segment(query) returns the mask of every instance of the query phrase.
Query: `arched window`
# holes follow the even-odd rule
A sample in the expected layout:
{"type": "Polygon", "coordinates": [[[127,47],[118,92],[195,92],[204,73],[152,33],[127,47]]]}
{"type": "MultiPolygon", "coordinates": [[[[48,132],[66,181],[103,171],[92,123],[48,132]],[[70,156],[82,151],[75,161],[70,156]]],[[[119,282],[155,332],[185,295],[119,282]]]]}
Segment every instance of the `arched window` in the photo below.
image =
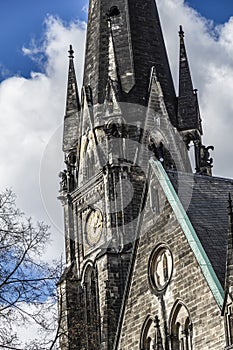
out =
{"type": "Polygon", "coordinates": [[[96,349],[97,347],[99,335],[99,327],[100,327],[98,307],[97,284],[97,278],[96,274],[97,274],[96,270],[94,269],[92,265],[88,265],[85,271],[84,278],[84,284],[85,306],[85,311],[84,309],[85,314],[87,341],[87,349],[89,350],[96,349]]]}
{"type": "Polygon", "coordinates": [[[141,333],[140,350],[152,350],[153,348],[153,340],[152,340],[154,336],[154,329],[153,320],[151,316],[148,316],[145,321],[143,325],[141,333]]]}
{"type": "Polygon", "coordinates": [[[171,313],[170,323],[171,345],[171,349],[174,350],[192,350],[192,324],[191,322],[189,313],[186,307],[181,301],[177,301],[175,304],[171,313]]]}
{"type": "Polygon", "coordinates": [[[148,316],[143,325],[141,333],[140,348],[140,350],[156,350],[154,349],[162,350],[164,349],[163,344],[163,339],[160,327],[160,321],[157,314],[153,320],[151,316],[148,316]]]}

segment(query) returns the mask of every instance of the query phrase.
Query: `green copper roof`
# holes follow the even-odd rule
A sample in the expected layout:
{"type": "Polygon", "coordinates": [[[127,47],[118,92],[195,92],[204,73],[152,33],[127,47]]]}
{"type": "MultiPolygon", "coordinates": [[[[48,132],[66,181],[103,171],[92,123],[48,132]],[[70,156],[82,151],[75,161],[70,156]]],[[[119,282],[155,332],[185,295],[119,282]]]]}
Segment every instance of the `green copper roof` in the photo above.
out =
{"type": "Polygon", "coordinates": [[[171,206],[182,229],[188,241],[190,246],[193,251],[202,271],[213,294],[219,307],[222,308],[223,303],[224,299],[224,291],[205,251],[186,212],[183,207],[180,200],[161,163],[151,158],[150,162],[153,170],[158,179],[163,190],[171,206]]]}

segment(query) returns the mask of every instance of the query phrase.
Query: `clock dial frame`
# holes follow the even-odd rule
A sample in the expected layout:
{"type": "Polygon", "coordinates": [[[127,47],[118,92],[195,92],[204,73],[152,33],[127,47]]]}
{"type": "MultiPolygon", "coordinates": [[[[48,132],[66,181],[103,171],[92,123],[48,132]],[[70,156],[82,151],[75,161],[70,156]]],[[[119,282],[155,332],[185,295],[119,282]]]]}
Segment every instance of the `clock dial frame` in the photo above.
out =
{"type": "Polygon", "coordinates": [[[100,240],[102,235],[103,223],[103,217],[101,211],[98,209],[94,210],[92,210],[88,215],[86,221],[86,225],[85,229],[86,233],[86,240],[89,246],[94,246],[98,244],[100,240]]]}

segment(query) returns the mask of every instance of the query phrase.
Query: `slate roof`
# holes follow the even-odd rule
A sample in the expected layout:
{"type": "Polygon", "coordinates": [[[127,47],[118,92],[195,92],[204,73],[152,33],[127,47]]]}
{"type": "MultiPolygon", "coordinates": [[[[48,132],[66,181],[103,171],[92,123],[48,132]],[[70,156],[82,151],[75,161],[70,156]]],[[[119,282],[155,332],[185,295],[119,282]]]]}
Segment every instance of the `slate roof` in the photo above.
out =
{"type": "Polygon", "coordinates": [[[233,180],[229,179],[189,174],[185,174],[169,171],[168,175],[182,203],[205,251],[212,265],[221,284],[224,289],[225,277],[226,255],[226,250],[228,227],[228,213],[227,209],[228,203],[228,195],[230,192],[233,196],[233,180]]]}

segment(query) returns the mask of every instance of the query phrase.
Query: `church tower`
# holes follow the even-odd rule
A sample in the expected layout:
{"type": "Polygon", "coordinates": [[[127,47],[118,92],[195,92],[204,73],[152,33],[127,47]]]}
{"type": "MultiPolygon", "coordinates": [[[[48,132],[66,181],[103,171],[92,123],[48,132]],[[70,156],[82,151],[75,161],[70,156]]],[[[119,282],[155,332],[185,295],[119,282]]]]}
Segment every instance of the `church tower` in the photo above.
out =
{"type": "MultiPolygon", "coordinates": [[[[69,52],[69,67],[66,109],[64,123],[63,147],[66,169],[60,173],[61,185],[59,198],[64,208],[66,258],[66,268],[58,285],[60,318],[61,340],[60,345],[62,350],[100,349],[105,350],[112,350],[117,329],[129,268],[138,220],[143,209],[143,191],[145,191],[150,157],[156,157],[166,170],[176,170],[191,173],[188,151],[190,142],[196,142],[196,168],[200,173],[201,124],[196,93],[193,89],[184,44],[183,31],[180,31],[181,45],[180,92],[177,98],[175,91],[160,24],[157,8],[154,0],[90,0],[88,22],[83,87],[79,90],[77,84],[74,65],[74,53],[71,45],[69,52]]],[[[152,206],[156,209],[156,192],[151,194],[152,206]]]]}

